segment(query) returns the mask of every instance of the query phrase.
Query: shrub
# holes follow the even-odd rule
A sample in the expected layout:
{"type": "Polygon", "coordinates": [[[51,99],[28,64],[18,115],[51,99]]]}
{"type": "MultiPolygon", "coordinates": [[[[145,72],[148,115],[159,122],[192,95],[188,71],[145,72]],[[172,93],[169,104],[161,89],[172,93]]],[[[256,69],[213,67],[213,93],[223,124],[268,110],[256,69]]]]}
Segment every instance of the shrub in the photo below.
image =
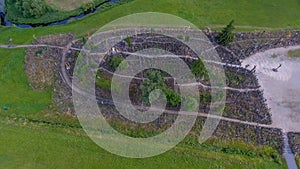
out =
{"type": "Polygon", "coordinates": [[[127,62],[123,62],[124,60],[124,58],[119,56],[116,56],[112,58],[109,63],[111,67],[115,70],[121,71],[127,69],[128,65],[127,62]]]}
{"type": "Polygon", "coordinates": [[[163,90],[166,95],[167,102],[173,106],[176,106],[180,104],[181,102],[181,95],[172,90],[168,88],[164,88],[163,90]]]}
{"type": "Polygon", "coordinates": [[[125,40],[129,47],[131,47],[132,46],[130,37],[128,35],[125,39],[125,40]]]}
{"type": "Polygon", "coordinates": [[[198,60],[194,62],[191,66],[191,69],[193,73],[197,76],[202,79],[202,78],[207,79],[209,78],[209,76],[204,64],[201,59],[198,59],[198,60]]]}
{"type": "Polygon", "coordinates": [[[198,106],[197,108],[198,103],[197,105],[197,100],[194,98],[189,96],[185,98],[184,102],[184,106],[185,110],[190,111],[197,111],[198,106]]]}
{"type": "Polygon", "coordinates": [[[95,4],[92,2],[88,2],[90,3],[86,3],[82,5],[82,8],[85,13],[87,13],[94,10],[95,8],[95,4]]]}

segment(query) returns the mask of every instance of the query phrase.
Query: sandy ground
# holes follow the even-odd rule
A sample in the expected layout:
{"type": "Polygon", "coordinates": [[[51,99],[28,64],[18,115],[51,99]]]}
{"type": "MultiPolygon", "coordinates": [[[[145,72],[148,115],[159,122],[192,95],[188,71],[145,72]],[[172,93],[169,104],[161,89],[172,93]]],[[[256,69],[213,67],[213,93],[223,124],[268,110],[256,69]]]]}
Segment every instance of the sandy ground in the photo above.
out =
{"type": "Polygon", "coordinates": [[[299,49],[300,46],[293,46],[295,47],[283,48],[279,48],[266,51],[267,52],[258,53],[244,60],[243,61],[242,66],[251,65],[247,68],[251,70],[256,64],[256,74],[262,89],[264,90],[264,96],[267,100],[267,104],[271,109],[272,118],[273,122],[272,126],[276,127],[281,128],[286,132],[293,131],[300,132],[300,58],[289,58],[287,52],[290,50],[299,49]],[[277,67],[282,63],[282,67],[276,72],[272,71],[272,69],[277,67]]]}

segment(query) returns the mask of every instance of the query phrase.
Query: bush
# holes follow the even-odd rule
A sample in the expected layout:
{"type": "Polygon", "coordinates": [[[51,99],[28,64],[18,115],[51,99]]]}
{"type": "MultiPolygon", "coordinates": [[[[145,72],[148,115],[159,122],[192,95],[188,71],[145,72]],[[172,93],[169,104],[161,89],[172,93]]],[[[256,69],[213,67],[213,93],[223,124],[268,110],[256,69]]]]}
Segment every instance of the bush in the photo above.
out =
{"type": "Polygon", "coordinates": [[[128,35],[125,39],[125,40],[129,47],[131,47],[132,46],[130,37],[128,35]]]}
{"type": "Polygon", "coordinates": [[[197,100],[194,98],[189,96],[185,98],[184,102],[184,106],[185,110],[190,111],[197,111],[197,107],[198,109],[197,104],[197,100]]]}
{"type": "Polygon", "coordinates": [[[101,78],[100,79],[96,79],[95,84],[95,85],[104,89],[106,89],[108,90],[112,89],[120,93],[122,90],[119,84],[115,83],[113,83],[109,80],[108,80],[101,78]]]}
{"type": "Polygon", "coordinates": [[[87,3],[86,3],[82,5],[82,8],[85,13],[87,13],[94,10],[95,8],[95,3],[91,2],[87,3]]]}
{"type": "Polygon", "coordinates": [[[245,80],[245,79],[242,75],[236,74],[232,72],[228,71],[225,72],[226,76],[226,77],[229,83],[232,83],[238,85],[244,82],[245,80]]]}
{"type": "Polygon", "coordinates": [[[180,104],[181,102],[181,95],[172,90],[168,88],[164,88],[163,91],[166,95],[167,101],[167,102],[173,106],[176,106],[180,104]]]}
{"type": "Polygon", "coordinates": [[[109,63],[111,67],[115,70],[121,71],[127,69],[128,65],[127,62],[123,62],[124,60],[124,58],[119,56],[116,56],[112,58],[109,63]]]}

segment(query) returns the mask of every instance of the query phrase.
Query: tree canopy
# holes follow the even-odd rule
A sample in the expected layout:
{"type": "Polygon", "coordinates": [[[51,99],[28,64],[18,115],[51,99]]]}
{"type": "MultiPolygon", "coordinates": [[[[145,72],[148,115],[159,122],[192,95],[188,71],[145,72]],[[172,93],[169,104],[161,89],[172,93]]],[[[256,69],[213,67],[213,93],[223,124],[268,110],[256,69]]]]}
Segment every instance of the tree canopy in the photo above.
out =
{"type": "Polygon", "coordinates": [[[49,9],[43,0],[16,0],[16,2],[15,4],[17,9],[22,13],[23,17],[29,18],[31,17],[36,18],[40,17],[46,13],[49,9]]]}
{"type": "Polygon", "coordinates": [[[83,8],[84,12],[89,12],[95,9],[95,3],[91,2],[87,3],[86,3],[82,5],[82,10],[83,8]]]}

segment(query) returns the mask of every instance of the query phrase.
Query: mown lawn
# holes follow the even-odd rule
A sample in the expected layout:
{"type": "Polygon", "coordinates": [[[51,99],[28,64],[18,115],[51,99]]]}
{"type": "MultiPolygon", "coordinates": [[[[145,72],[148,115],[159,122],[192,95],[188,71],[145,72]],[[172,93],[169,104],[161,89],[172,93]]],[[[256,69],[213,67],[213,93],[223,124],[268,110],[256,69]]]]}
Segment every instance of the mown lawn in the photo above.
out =
{"type": "Polygon", "coordinates": [[[167,168],[212,169],[226,168],[235,169],[282,169],[287,168],[285,164],[281,165],[272,161],[272,159],[267,158],[247,157],[249,156],[228,154],[207,150],[197,150],[197,148],[189,148],[180,145],[166,153],[155,157],[143,159],[131,159],[119,157],[109,153],[99,147],[95,144],[79,129],[74,129],[37,124],[26,122],[17,122],[12,120],[0,119],[0,168],[76,168],[80,168],[127,169],[148,169],[167,168]]]}
{"type": "Polygon", "coordinates": [[[45,109],[51,102],[51,90],[45,91],[33,91],[28,82],[28,80],[24,70],[24,63],[25,49],[15,49],[11,50],[5,49],[0,49],[0,114],[6,113],[7,114],[30,114],[39,112],[45,109]],[[5,106],[9,110],[4,110],[5,106]]]}

